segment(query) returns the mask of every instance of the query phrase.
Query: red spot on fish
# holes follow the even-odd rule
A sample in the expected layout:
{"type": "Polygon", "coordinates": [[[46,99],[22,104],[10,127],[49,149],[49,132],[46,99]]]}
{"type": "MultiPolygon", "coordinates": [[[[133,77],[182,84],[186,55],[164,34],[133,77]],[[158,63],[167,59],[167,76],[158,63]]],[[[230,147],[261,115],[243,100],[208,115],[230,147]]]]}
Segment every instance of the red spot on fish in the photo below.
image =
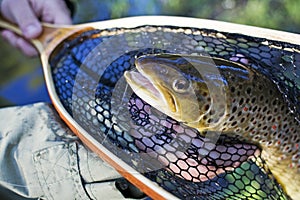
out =
{"type": "Polygon", "coordinates": [[[280,139],[279,141],[278,139],[277,144],[280,145],[281,143],[280,139]]]}
{"type": "Polygon", "coordinates": [[[280,161],[284,160],[286,157],[285,155],[281,155],[283,156],[279,156],[278,159],[280,161]]]}
{"type": "Polygon", "coordinates": [[[275,132],[277,130],[277,126],[275,125],[273,125],[272,128],[275,132]]]}
{"type": "Polygon", "coordinates": [[[255,135],[255,131],[253,129],[251,132],[250,130],[250,135],[255,135]]]}
{"type": "Polygon", "coordinates": [[[296,149],[300,148],[299,147],[299,144],[297,144],[299,143],[295,144],[296,149]]]}
{"type": "Polygon", "coordinates": [[[249,109],[249,108],[245,106],[243,109],[243,111],[247,112],[249,109]]]}

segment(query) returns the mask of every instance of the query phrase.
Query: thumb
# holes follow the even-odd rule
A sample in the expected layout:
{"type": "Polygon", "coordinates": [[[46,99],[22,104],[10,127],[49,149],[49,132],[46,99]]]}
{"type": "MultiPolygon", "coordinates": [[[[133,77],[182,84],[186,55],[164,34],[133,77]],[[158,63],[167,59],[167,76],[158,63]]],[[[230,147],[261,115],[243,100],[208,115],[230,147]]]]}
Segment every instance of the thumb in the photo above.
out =
{"type": "Polygon", "coordinates": [[[18,24],[25,38],[30,39],[34,38],[40,35],[42,31],[42,27],[38,19],[29,2],[30,1],[24,0],[11,0],[7,1],[3,2],[3,7],[8,6],[7,7],[10,12],[6,14],[8,17],[18,24]],[[5,5],[4,2],[8,3],[5,5]]]}

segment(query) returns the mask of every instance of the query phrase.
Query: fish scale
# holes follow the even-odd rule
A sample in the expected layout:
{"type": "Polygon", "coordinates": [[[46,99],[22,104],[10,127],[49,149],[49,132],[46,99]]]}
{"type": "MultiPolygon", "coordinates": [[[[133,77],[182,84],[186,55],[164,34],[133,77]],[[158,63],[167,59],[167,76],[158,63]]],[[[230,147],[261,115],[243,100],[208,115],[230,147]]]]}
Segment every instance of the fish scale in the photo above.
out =
{"type": "MultiPolygon", "coordinates": [[[[265,81],[261,81],[265,78],[260,78],[261,75],[256,75],[252,81],[256,84],[245,87],[246,83],[240,85],[242,88],[237,90],[231,95],[234,100],[236,95],[239,91],[240,94],[236,101],[231,105],[235,112],[230,112],[229,120],[222,125],[224,132],[234,132],[239,133],[243,132],[245,133],[240,135],[248,140],[258,141],[263,150],[262,155],[266,160],[273,173],[287,189],[285,190],[297,190],[298,194],[294,194],[294,198],[299,198],[300,192],[297,184],[293,189],[293,186],[287,186],[291,179],[294,179],[295,183],[300,182],[300,177],[296,175],[299,174],[298,160],[292,161],[292,156],[300,153],[299,149],[295,146],[300,143],[299,132],[299,123],[296,117],[291,113],[289,108],[285,104],[284,100],[279,94],[275,95],[277,89],[271,82],[265,81]],[[264,149],[273,147],[271,146],[280,146],[279,151],[275,150],[271,150],[270,152],[265,152],[264,149]],[[249,118],[248,113],[252,116],[250,120],[250,125],[245,119],[249,118]],[[274,98],[269,98],[268,95],[274,95],[274,98]],[[286,176],[283,184],[283,176],[286,176]],[[292,138],[297,138],[292,142],[292,138]],[[278,117],[283,120],[278,120],[278,117]],[[259,105],[257,107],[252,105],[259,105]],[[247,135],[249,131],[251,134],[247,135]],[[288,144],[293,144],[292,146],[288,144]]],[[[234,83],[239,83],[239,79],[238,81],[234,80],[234,83]]],[[[244,83],[241,79],[240,83],[244,83]]]]}
{"type": "Polygon", "coordinates": [[[137,68],[140,74],[148,79],[159,92],[161,95],[152,96],[147,94],[147,88],[141,88],[139,81],[136,81],[142,77],[129,72],[125,74],[128,83],[139,96],[146,99],[158,109],[177,120],[181,121],[189,126],[196,128],[200,131],[217,131],[223,134],[236,136],[245,141],[249,141],[260,146],[262,151],[262,156],[276,178],[290,195],[295,199],[299,198],[300,190],[298,186],[300,182],[298,159],[291,159],[300,153],[299,146],[300,141],[299,132],[300,124],[298,120],[288,107],[282,95],[274,84],[263,75],[231,62],[214,58],[212,60],[213,64],[207,62],[206,57],[200,56],[195,56],[164,54],[149,55],[138,58],[136,62],[137,68]],[[213,94],[207,87],[204,76],[214,80],[215,82],[219,79],[227,84],[217,86],[225,89],[226,102],[224,116],[217,115],[208,109],[223,99],[215,100],[213,94]],[[172,81],[181,80],[182,74],[186,73],[197,77],[202,81],[198,81],[196,78],[186,79],[190,81],[189,86],[184,93],[177,92],[172,85],[172,81]],[[168,103],[168,99],[164,98],[163,93],[171,93],[174,99],[168,103]],[[218,78],[211,72],[214,67],[218,68],[218,72],[221,74],[218,78]],[[187,112],[191,109],[194,113],[198,113],[196,120],[187,112]],[[178,106],[176,110],[169,109],[174,104],[178,106]],[[199,104],[199,108],[197,111],[191,106],[199,104]],[[295,185],[289,185],[291,179],[294,179],[295,185]],[[192,98],[193,93],[199,98],[192,98]],[[204,74],[203,69],[209,72],[204,74]],[[193,88],[192,92],[189,88],[193,88]]]}
{"type": "MultiPolygon", "coordinates": [[[[136,155],[132,156],[131,152],[138,152],[142,151],[136,145],[139,139],[131,137],[125,128],[120,127],[114,122],[120,122],[124,119],[113,119],[116,115],[111,114],[111,97],[114,86],[126,70],[133,68],[136,55],[164,52],[147,48],[143,49],[143,45],[148,42],[147,37],[152,33],[158,32],[162,38],[170,38],[170,33],[183,34],[189,38],[185,43],[170,53],[199,54],[204,53],[229,60],[236,57],[236,62],[243,63],[244,57],[250,62],[246,65],[262,73],[277,83],[286,96],[286,100],[295,113],[299,113],[300,109],[298,102],[299,90],[295,88],[296,84],[290,74],[282,72],[282,65],[288,62],[281,57],[289,53],[293,55],[293,63],[299,62],[299,55],[296,50],[300,49],[299,46],[236,34],[225,33],[204,29],[173,27],[142,26],[130,29],[110,29],[87,32],[70,41],[66,41],[61,54],[56,55],[51,64],[54,81],[59,97],[67,109],[81,126],[90,132],[119,157],[128,157],[127,163],[134,167],[143,166],[151,168],[151,164],[136,155]],[[114,47],[104,44],[107,52],[98,51],[97,47],[115,35],[122,35],[126,33],[144,33],[140,37],[142,42],[139,46],[140,50],[118,55],[114,47]],[[113,63],[107,63],[107,58],[112,58],[113,63]],[[95,115],[96,119],[89,117],[95,115]],[[242,53],[243,57],[237,55],[242,53]],[[120,152],[120,148],[125,150],[120,152]]],[[[283,199],[287,198],[268,170],[268,166],[264,164],[257,166],[254,162],[245,162],[234,170],[219,174],[213,179],[198,183],[187,181],[177,176],[167,169],[155,170],[143,174],[180,198],[207,199],[232,199],[250,195],[254,199],[262,199],[266,198],[283,199]],[[261,185],[257,190],[252,186],[256,181],[261,185]]],[[[157,133],[160,138],[170,137],[167,133],[177,134],[177,131],[173,128],[178,124],[174,121],[174,125],[157,133]]],[[[132,37],[125,41],[120,39],[118,45],[125,49],[136,38],[132,37]]],[[[233,145],[240,142],[225,139],[219,144],[233,145]]],[[[134,116],[143,116],[138,114],[147,108],[143,106],[139,111],[136,107],[134,116]]],[[[134,117],[132,121],[138,121],[143,119],[134,117]]],[[[151,120],[144,120],[148,126],[151,120]]],[[[133,96],[131,98],[135,100],[139,97],[133,96]]],[[[129,104],[129,110],[134,104],[129,104]]],[[[183,129],[189,131],[188,126],[183,129]]],[[[261,160],[257,156],[255,160],[261,160]]],[[[199,135],[199,140],[203,140],[199,135]]],[[[122,108],[120,112],[126,109],[122,108]]],[[[140,128],[144,127],[145,123],[140,128]]]]}

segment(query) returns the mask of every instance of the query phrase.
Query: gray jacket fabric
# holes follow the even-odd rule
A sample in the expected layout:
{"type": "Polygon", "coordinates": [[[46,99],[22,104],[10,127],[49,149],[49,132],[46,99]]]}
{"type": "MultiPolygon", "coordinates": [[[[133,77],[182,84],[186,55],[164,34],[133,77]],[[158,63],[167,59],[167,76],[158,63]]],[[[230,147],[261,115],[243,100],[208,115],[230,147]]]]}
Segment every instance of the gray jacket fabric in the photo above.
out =
{"type": "Polygon", "coordinates": [[[32,105],[4,108],[0,109],[0,163],[1,167],[0,174],[0,183],[2,187],[14,192],[25,198],[52,199],[78,199],[82,200],[87,199],[126,199],[116,187],[115,181],[121,177],[114,169],[85,147],[78,139],[65,125],[58,116],[51,104],[43,103],[38,103],[32,105]]]}

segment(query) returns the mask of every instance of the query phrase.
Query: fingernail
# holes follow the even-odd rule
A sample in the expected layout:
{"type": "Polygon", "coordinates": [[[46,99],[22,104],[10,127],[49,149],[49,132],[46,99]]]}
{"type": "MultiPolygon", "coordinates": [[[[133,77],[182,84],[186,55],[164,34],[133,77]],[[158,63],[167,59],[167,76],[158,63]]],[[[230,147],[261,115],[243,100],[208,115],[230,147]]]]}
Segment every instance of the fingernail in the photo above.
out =
{"type": "Polygon", "coordinates": [[[39,29],[36,25],[30,24],[32,25],[27,25],[29,26],[25,27],[24,32],[25,37],[30,38],[34,38],[38,36],[39,34],[39,29]]]}

